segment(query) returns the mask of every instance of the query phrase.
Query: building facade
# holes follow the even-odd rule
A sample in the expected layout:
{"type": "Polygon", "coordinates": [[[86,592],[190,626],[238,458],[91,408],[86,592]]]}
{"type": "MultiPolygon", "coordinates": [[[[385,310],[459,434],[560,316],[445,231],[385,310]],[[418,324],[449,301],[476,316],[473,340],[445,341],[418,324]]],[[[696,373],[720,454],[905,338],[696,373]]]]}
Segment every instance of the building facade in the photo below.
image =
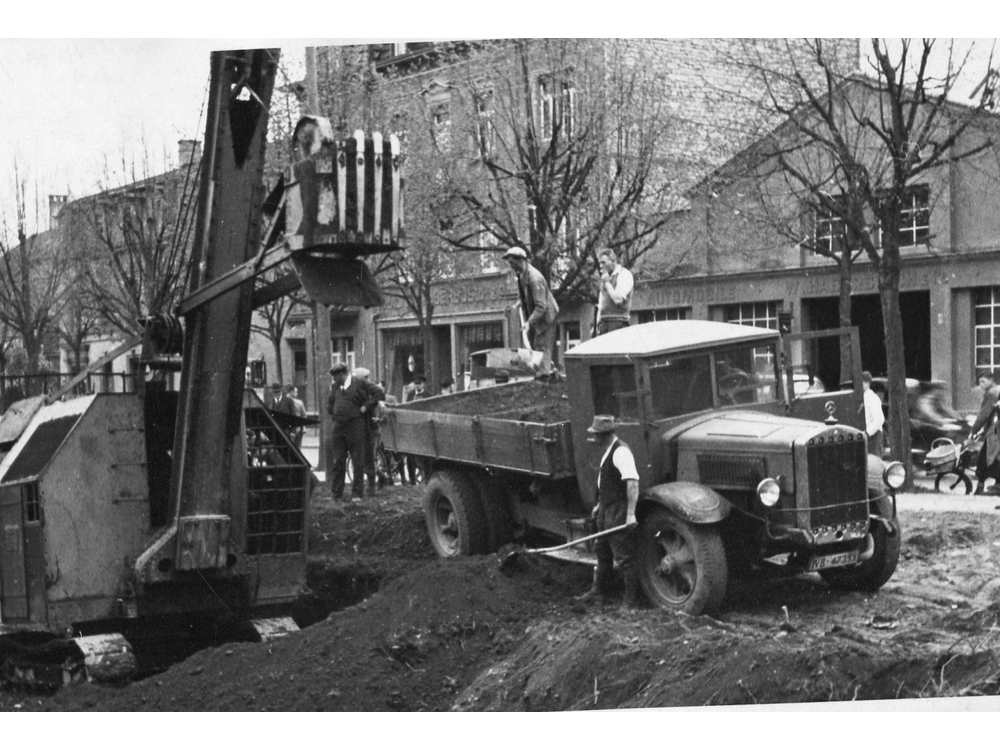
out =
{"type": "MultiPolygon", "coordinates": [[[[779,66],[808,60],[807,50],[798,55],[780,40],[687,39],[645,40],[587,40],[571,47],[573,56],[561,59],[556,70],[551,60],[528,51],[529,105],[524,112],[543,136],[557,126],[569,129],[582,117],[584,107],[613,94],[604,89],[614,71],[641,66],[655,89],[657,104],[669,110],[670,136],[657,145],[659,160],[668,165],[677,200],[685,204],[684,190],[745,146],[752,134],[766,125],[754,96],[750,62],[779,66]]],[[[312,75],[329,82],[327,99],[320,95],[321,110],[348,130],[361,125],[403,133],[407,180],[407,232],[414,228],[414,189],[426,191],[429,158],[410,135],[415,125],[429,128],[436,145],[452,152],[455,161],[465,158],[468,135],[484,142],[515,137],[490,115],[500,104],[482,93],[497,89],[498,58],[509,57],[513,46],[471,44],[452,54],[439,53],[437,45],[422,43],[343,48],[318,48],[312,75]],[[370,64],[379,81],[368,86],[381,92],[378,106],[342,84],[349,71],[349,64],[370,64]]],[[[371,370],[397,396],[417,371],[440,380],[450,375],[463,387],[470,352],[489,347],[521,347],[517,288],[502,259],[503,243],[484,235],[477,258],[469,255],[443,269],[432,285],[431,340],[427,348],[414,311],[390,295],[382,310],[358,311],[354,318],[342,313],[331,320],[335,352],[371,370]]],[[[559,365],[563,351],[593,334],[595,295],[561,302],[555,362],[559,365]]],[[[634,319],[676,314],[655,301],[641,284],[633,301],[634,319]]],[[[687,253],[667,244],[653,252],[657,264],[675,274],[687,253]]],[[[853,69],[859,60],[857,39],[834,42],[844,69],[853,69]]],[[[526,246],[532,231],[532,207],[523,205],[520,232],[526,246]]],[[[411,232],[410,244],[429,243],[428,233],[411,232]]],[[[555,241],[568,242],[566,227],[555,241]]],[[[430,391],[436,392],[439,382],[429,382],[430,391]]]]}

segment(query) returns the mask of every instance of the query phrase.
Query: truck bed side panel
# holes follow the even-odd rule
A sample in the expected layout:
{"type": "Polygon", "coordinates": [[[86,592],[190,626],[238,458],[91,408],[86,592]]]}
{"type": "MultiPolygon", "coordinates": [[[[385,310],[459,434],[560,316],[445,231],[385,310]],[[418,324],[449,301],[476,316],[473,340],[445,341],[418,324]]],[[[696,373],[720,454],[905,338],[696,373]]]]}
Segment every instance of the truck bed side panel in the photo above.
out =
{"type": "Polygon", "coordinates": [[[485,417],[399,409],[391,410],[382,428],[383,439],[387,450],[418,456],[442,459],[554,478],[570,477],[575,474],[570,423],[541,424],[485,417]]]}

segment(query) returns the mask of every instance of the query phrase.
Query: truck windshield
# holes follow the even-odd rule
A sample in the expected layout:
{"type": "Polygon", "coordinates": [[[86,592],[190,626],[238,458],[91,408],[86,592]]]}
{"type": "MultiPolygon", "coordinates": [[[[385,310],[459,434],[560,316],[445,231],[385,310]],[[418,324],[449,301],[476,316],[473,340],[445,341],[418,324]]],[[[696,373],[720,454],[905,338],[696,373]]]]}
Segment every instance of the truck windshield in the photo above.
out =
{"type": "Polygon", "coordinates": [[[715,386],[720,405],[760,403],[776,401],[778,396],[775,349],[773,344],[740,347],[714,353],[715,386]]]}
{"type": "Polygon", "coordinates": [[[679,357],[650,363],[649,376],[654,419],[663,419],[713,408],[712,389],[709,354],[690,357],[679,357]]]}

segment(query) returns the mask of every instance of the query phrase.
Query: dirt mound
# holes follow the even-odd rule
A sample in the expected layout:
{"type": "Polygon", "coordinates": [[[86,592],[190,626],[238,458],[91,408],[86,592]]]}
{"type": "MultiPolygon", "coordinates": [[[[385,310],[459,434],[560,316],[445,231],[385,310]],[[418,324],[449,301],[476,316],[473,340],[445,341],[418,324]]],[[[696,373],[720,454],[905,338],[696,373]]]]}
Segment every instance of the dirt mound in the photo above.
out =
{"type": "Polygon", "coordinates": [[[25,710],[565,710],[1000,695],[1000,649],[995,638],[1000,622],[1000,518],[951,514],[904,515],[904,555],[894,578],[876,594],[832,591],[815,575],[783,580],[733,583],[720,617],[688,617],[659,611],[578,605],[570,599],[589,585],[588,569],[533,556],[519,556],[515,565],[501,571],[497,555],[439,562],[430,552],[419,506],[420,487],[387,490],[365,503],[342,505],[319,495],[310,540],[322,553],[311,561],[308,581],[327,608],[315,606],[316,624],[271,644],[232,644],[203,651],[163,673],[122,688],[83,686],[65,689],[51,699],[0,694],[0,704],[25,710]],[[332,602],[341,610],[323,616],[332,602]]]}
{"type": "Polygon", "coordinates": [[[567,595],[585,587],[586,578],[577,568],[530,562],[520,566],[512,577],[500,572],[496,555],[462,560],[433,562],[390,583],[365,602],[335,614],[305,630],[269,644],[234,644],[201,652],[163,674],[119,690],[86,686],[64,690],[46,704],[48,710],[144,710],[157,709],[197,711],[240,710],[444,710],[450,708],[458,691],[496,660],[511,651],[524,638],[526,622],[568,608],[567,595]]]}

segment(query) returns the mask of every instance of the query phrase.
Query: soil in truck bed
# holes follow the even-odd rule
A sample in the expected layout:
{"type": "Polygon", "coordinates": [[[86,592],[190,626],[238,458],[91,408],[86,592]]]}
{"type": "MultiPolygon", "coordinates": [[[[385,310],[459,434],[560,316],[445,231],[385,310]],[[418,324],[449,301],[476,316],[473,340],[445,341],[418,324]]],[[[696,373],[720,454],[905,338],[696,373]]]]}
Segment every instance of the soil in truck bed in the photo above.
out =
{"type": "Polygon", "coordinates": [[[463,392],[458,394],[426,400],[419,400],[406,405],[407,409],[418,411],[439,412],[459,415],[482,416],[543,424],[570,421],[570,404],[565,383],[546,383],[535,381],[525,381],[463,392]]]}

